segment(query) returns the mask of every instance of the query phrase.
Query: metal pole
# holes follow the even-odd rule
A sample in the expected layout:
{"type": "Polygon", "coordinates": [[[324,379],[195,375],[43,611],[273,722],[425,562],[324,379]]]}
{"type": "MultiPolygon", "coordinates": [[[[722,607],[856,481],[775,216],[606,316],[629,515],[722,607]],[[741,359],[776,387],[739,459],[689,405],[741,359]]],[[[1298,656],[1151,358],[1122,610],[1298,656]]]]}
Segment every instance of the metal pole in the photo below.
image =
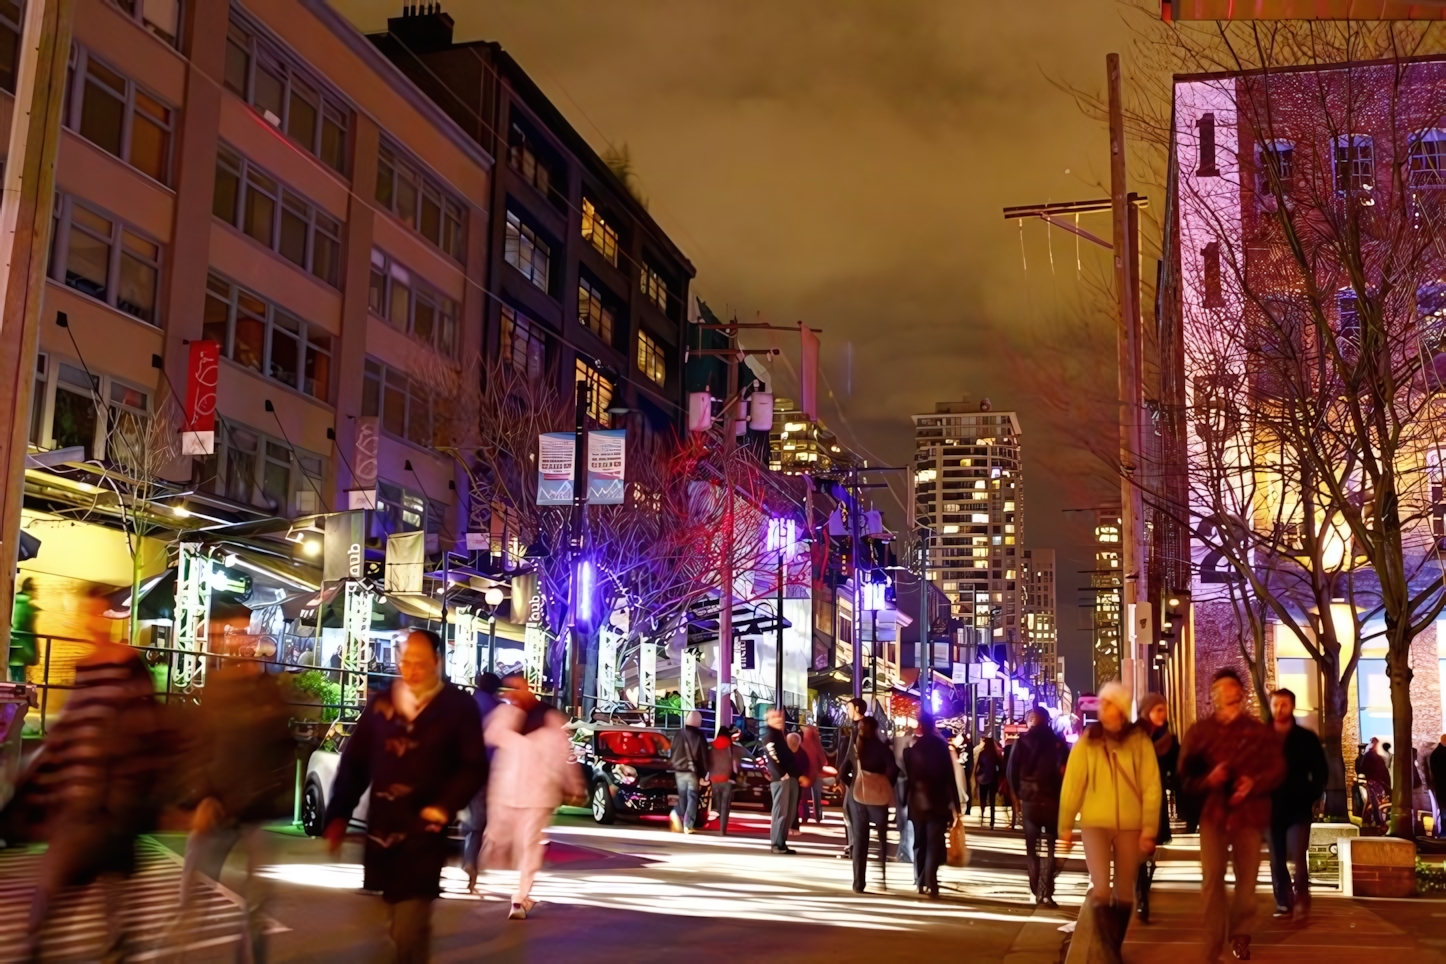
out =
{"type": "Polygon", "coordinates": [[[870,641],[871,663],[871,697],[876,706],[878,705],[877,685],[878,681],[878,653],[879,647],[877,637],[877,608],[871,608],[871,634],[870,641]]]}
{"type": "Polygon", "coordinates": [[[586,440],[587,420],[590,391],[587,381],[583,379],[576,383],[575,418],[574,481],[572,512],[570,522],[569,586],[572,599],[569,615],[569,627],[563,669],[564,692],[568,711],[576,713],[580,710],[576,696],[578,643],[580,632],[576,622],[576,613],[579,602],[577,590],[579,562],[582,548],[586,491],[586,440]]]}
{"type": "Polygon", "coordinates": [[[858,514],[859,502],[858,472],[856,465],[851,468],[852,503],[849,508],[851,548],[851,581],[853,585],[853,627],[852,664],[851,668],[853,697],[857,699],[862,696],[861,617],[860,539],[858,514]]]}
{"type": "Polygon", "coordinates": [[[934,656],[930,637],[928,563],[928,528],[921,526],[919,530],[920,563],[919,572],[920,582],[919,627],[919,678],[918,687],[921,715],[932,710],[929,700],[929,691],[933,686],[932,675],[934,656]]]}
{"type": "Polygon", "coordinates": [[[487,671],[495,674],[496,670],[495,659],[495,639],[496,623],[495,610],[489,613],[489,631],[487,665],[487,671]]]}
{"type": "Polygon", "coordinates": [[[778,545],[778,580],[776,606],[776,706],[781,712],[784,707],[783,687],[784,683],[784,672],[783,668],[784,648],[783,614],[785,569],[784,550],[784,528],[780,519],[777,527],[778,545]]]}
{"type": "MultiPolygon", "coordinates": [[[[738,389],[738,359],[730,354],[727,358],[727,389],[722,429],[723,435],[722,445],[725,507],[720,565],[720,599],[718,655],[718,683],[716,697],[715,725],[719,730],[732,724],[732,665],[734,650],[732,611],[734,574],[733,559],[734,531],[731,463],[735,444],[736,396],[738,389]]],[[[735,333],[728,331],[729,347],[734,347],[735,333]]]]}

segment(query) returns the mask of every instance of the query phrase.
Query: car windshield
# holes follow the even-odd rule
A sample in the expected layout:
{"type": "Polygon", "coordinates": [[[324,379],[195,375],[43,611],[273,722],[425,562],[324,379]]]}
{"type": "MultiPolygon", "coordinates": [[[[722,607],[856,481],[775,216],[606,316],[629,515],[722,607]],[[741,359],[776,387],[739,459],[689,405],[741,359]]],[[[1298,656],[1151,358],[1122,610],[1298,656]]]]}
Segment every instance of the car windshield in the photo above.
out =
{"type": "Polygon", "coordinates": [[[617,730],[598,733],[599,752],[609,756],[632,758],[658,758],[667,757],[670,753],[671,745],[669,739],[663,734],[654,732],[617,730]]]}

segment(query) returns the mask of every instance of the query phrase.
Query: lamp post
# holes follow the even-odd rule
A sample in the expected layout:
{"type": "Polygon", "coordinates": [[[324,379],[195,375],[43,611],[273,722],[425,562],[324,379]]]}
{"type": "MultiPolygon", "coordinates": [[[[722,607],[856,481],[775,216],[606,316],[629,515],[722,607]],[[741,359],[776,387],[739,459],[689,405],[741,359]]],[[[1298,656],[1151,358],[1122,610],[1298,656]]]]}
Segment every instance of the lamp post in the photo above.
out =
{"type": "Polygon", "coordinates": [[[484,595],[484,601],[488,608],[488,636],[487,659],[487,672],[492,673],[496,672],[495,653],[496,609],[504,600],[504,594],[499,587],[494,586],[487,589],[484,595]]]}
{"type": "Polygon", "coordinates": [[[780,712],[784,710],[784,673],[783,669],[784,651],[783,613],[785,568],[785,554],[792,541],[793,520],[784,518],[770,519],[770,542],[777,555],[777,579],[775,612],[776,628],[775,705],[780,712]]]}

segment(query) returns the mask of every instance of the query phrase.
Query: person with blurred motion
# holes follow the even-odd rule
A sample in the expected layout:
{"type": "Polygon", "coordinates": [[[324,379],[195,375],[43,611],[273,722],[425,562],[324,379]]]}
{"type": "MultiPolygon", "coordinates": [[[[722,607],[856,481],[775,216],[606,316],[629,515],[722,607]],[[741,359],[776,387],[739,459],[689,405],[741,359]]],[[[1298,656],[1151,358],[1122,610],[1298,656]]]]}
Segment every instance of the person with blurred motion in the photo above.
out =
{"type": "Polygon", "coordinates": [[[986,736],[976,750],[974,764],[975,781],[979,791],[979,799],[981,810],[980,818],[982,824],[985,806],[989,808],[989,825],[992,829],[995,824],[995,811],[1003,761],[1002,754],[992,736],[986,736]]]}
{"type": "Polygon", "coordinates": [[[1356,764],[1357,774],[1366,780],[1366,798],[1362,818],[1363,826],[1382,827],[1386,825],[1386,811],[1391,798],[1392,776],[1386,753],[1382,749],[1379,737],[1372,737],[1367,748],[1363,751],[1356,764]]]}
{"type": "Polygon", "coordinates": [[[915,743],[916,735],[912,729],[901,727],[896,731],[891,742],[897,769],[894,787],[894,821],[898,836],[896,847],[895,861],[916,866],[916,852],[914,828],[910,818],[908,787],[906,781],[907,774],[905,760],[906,750],[915,743]]]}
{"type": "Polygon", "coordinates": [[[799,771],[797,781],[795,809],[792,815],[791,830],[795,833],[800,832],[805,806],[803,797],[811,782],[809,772],[810,761],[803,749],[802,735],[797,730],[786,734],[787,744],[795,759],[799,771]]]}
{"type": "Polygon", "coordinates": [[[492,713],[486,733],[487,744],[495,748],[489,795],[489,824],[484,845],[484,863],[487,867],[516,866],[519,881],[512,897],[509,919],[524,920],[536,904],[529,895],[535,878],[542,865],[546,831],[554,812],[564,799],[581,797],[585,793],[581,772],[574,759],[563,715],[534,694],[523,674],[505,676],[500,693],[505,702],[492,713]]]}
{"type": "MultiPolygon", "coordinates": [[[[474,795],[467,809],[462,863],[467,875],[469,893],[475,892],[479,866],[480,853],[485,834],[487,787],[485,783],[474,795]]],[[[476,679],[473,698],[478,708],[483,735],[491,714],[500,703],[497,693],[501,685],[501,679],[491,671],[479,674],[476,679]]],[[[492,753],[492,747],[484,745],[484,749],[490,765],[492,753]]]]}
{"type": "Polygon", "coordinates": [[[1433,835],[1438,838],[1446,836],[1446,828],[1442,827],[1443,819],[1442,806],[1443,796],[1446,796],[1446,734],[1443,734],[1438,743],[1427,756],[1425,767],[1425,774],[1434,799],[1434,808],[1433,835]]]}
{"type": "Polygon", "coordinates": [[[16,792],[5,813],[5,836],[12,841],[33,835],[46,842],[20,955],[22,959],[40,959],[40,936],[61,890],[102,881],[105,902],[106,944],[100,960],[121,961],[127,954],[125,882],[137,871],[136,838],[155,827],[162,799],[162,777],[171,770],[171,736],[167,731],[151,677],[139,653],[129,646],[101,641],[75,665],[75,683],[57,720],[51,725],[39,752],[17,779],[16,792]]]}
{"type": "Polygon", "coordinates": [[[38,607],[35,603],[35,588],[33,579],[28,577],[20,582],[14,594],[8,663],[9,681],[20,683],[26,682],[26,668],[38,663],[38,649],[36,631],[38,607]]]}
{"type": "Polygon", "coordinates": [[[241,892],[246,908],[237,960],[247,962],[266,960],[264,907],[270,891],[258,868],[269,862],[271,837],[264,829],[266,823],[292,814],[297,746],[290,733],[290,708],[275,676],[265,672],[264,662],[239,658],[209,672],[190,731],[193,741],[186,747],[189,800],[195,802],[184,858],[177,933],[184,933],[191,925],[194,892],[199,875],[218,882],[228,854],[239,842],[246,855],[246,877],[241,892]]]}
{"type": "Polygon", "coordinates": [[[977,791],[973,783],[974,767],[974,749],[972,737],[967,733],[961,733],[956,738],[957,753],[963,773],[963,784],[964,788],[963,801],[963,814],[968,815],[971,811],[977,791]]]}
{"type": "Polygon", "coordinates": [[[389,934],[397,961],[406,964],[430,959],[432,903],[440,895],[440,876],[448,855],[447,825],[466,806],[486,780],[486,763],[478,705],[468,694],[441,678],[442,642],[434,632],[413,629],[406,638],[400,658],[400,678],[373,699],[357,723],[342,753],[325,817],[325,836],[334,854],[341,847],[350,816],[370,786],[364,861],[369,878],[378,882],[389,914],[389,934]]]}
{"type": "Polygon", "coordinates": [[[858,724],[852,753],[848,756],[840,777],[851,792],[848,818],[853,828],[853,889],[856,894],[864,892],[870,832],[870,827],[877,827],[880,851],[881,882],[886,882],[888,812],[895,799],[894,788],[900,770],[891,749],[879,739],[877,722],[871,717],[863,717],[858,724]]]}
{"type": "Polygon", "coordinates": [[[1145,731],[1130,724],[1131,695],[1119,681],[1112,681],[1099,689],[1099,721],[1088,725],[1069,755],[1062,786],[1059,816],[1059,840],[1064,855],[1072,851],[1075,820],[1081,825],[1090,884],[1084,915],[1088,913],[1094,937],[1082,940],[1080,928],[1070,946],[1069,960],[1088,960],[1092,951],[1102,954],[1105,960],[1118,964],[1131,915],[1134,888],[1141,855],[1153,852],[1157,833],[1161,787],[1155,749],[1145,731]]]}
{"type": "Polygon", "coordinates": [[[1204,902],[1204,947],[1207,960],[1216,960],[1228,942],[1236,959],[1250,959],[1250,924],[1255,912],[1255,891],[1263,835],[1271,820],[1272,792],[1285,776],[1286,768],[1278,738],[1246,709],[1246,690],[1237,671],[1226,666],[1212,674],[1210,692],[1213,714],[1194,723],[1184,738],[1179,766],[1185,791],[1203,798],[1200,822],[1201,873],[1204,902]],[[1227,858],[1232,866],[1235,882],[1233,901],[1227,901],[1224,877],[1227,858]]]}
{"type": "Polygon", "coordinates": [[[708,750],[708,777],[712,792],[712,802],[719,812],[720,830],[721,835],[727,835],[732,796],[736,781],[741,775],[741,766],[744,755],[742,748],[736,741],[737,728],[729,728],[715,736],[708,750]]]}
{"type": "Polygon", "coordinates": [[[1007,777],[1019,798],[1022,812],[1027,868],[1032,893],[1037,904],[1049,908],[1057,907],[1052,897],[1057,873],[1055,854],[1064,768],[1068,755],[1068,746],[1050,727],[1048,714],[1036,707],[1025,716],[1030,727],[1018,740],[1010,757],[1007,777]],[[1042,866],[1039,853],[1041,837],[1046,845],[1046,857],[1042,866]]]}
{"type": "Polygon", "coordinates": [[[686,716],[685,723],[671,744],[671,763],[676,783],[678,800],[669,817],[673,832],[694,833],[697,821],[702,783],[707,779],[708,754],[707,741],[701,729],[702,718],[700,711],[692,710],[686,716]]]}
{"type": "MultiPolygon", "coordinates": [[[[1158,831],[1155,841],[1157,848],[1172,839],[1166,790],[1173,784],[1179,756],[1179,745],[1168,725],[1169,708],[1166,699],[1158,693],[1149,693],[1140,702],[1137,724],[1147,735],[1154,746],[1160,775],[1161,791],[1158,831]]],[[[1148,924],[1150,891],[1157,865],[1155,852],[1151,852],[1140,864],[1136,884],[1136,913],[1141,923],[1148,924]]]]}
{"type": "Polygon", "coordinates": [[[797,852],[787,846],[787,836],[796,814],[798,794],[798,778],[800,774],[796,757],[790,748],[783,730],[785,719],[781,709],[768,709],[766,716],[767,729],[764,740],[764,759],[769,775],[772,798],[770,838],[772,852],[778,854],[792,854],[797,852]]]}
{"type": "MultiPolygon", "coordinates": [[[[860,722],[866,715],[867,704],[860,698],[851,698],[844,706],[849,720],[839,733],[840,748],[837,769],[841,779],[845,769],[856,764],[857,733],[860,722]]],[[[849,857],[852,851],[852,821],[850,817],[851,789],[846,783],[844,787],[843,808],[846,846],[844,852],[838,856],[849,857]]]]}
{"type": "Polygon", "coordinates": [[[1296,921],[1305,921],[1309,917],[1310,901],[1307,855],[1315,804],[1323,797],[1328,777],[1327,762],[1321,741],[1313,731],[1299,725],[1295,718],[1296,699],[1292,691],[1283,688],[1273,691],[1270,699],[1274,732],[1280,741],[1286,769],[1284,778],[1272,794],[1269,836],[1270,868],[1277,917],[1293,916],[1296,921]],[[1295,867],[1293,878],[1287,861],[1295,867]]]}
{"type": "Polygon", "coordinates": [[[802,728],[803,750],[809,759],[808,784],[801,783],[801,791],[804,797],[801,807],[801,817],[807,820],[810,801],[816,824],[823,824],[823,789],[824,771],[828,764],[828,758],[818,727],[810,724],[802,728]]]}
{"type": "Polygon", "coordinates": [[[937,731],[932,717],[925,713],[918,720],[918,738],[903,751],[909,820],[913,828],[915,879],[917,892],[936,900],[939,896],[938,870],[945,859],[947,829],[950,821],[959,813],[960,805],[952,758],[947,744],[937,731]]]}

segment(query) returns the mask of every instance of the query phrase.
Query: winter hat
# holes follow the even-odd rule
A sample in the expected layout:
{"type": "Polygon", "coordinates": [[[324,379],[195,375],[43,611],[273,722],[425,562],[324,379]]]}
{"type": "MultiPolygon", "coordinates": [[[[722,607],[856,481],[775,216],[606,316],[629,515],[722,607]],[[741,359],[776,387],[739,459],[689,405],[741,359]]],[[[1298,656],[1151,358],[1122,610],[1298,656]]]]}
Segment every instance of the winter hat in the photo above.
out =
{"type": "Polygon", "coordinates": [[[1152,692],[1145,695],[1141,700],[1138,709],[1138,718],[1145,721],[1155,706],[1162,705],[1168,706],[1167,700],[1159,693],[1152,692]]]}
{"type": "Polygon", "coordinates": [[[1097,698],[1102,702],[1109,702],[1115,704],[1122,712],[1127,722],[1130,720],[1132,699],[1131,695],[1124,685],[1118,681],[1110,681],[1100,688],[1097,698]]]}
{"type": "Polygon", "coordinates": [[[687,726],[697,727],[701,726],[702,720],[701,712],[694,710],[688,713],[685,720],[687,726]]]}

